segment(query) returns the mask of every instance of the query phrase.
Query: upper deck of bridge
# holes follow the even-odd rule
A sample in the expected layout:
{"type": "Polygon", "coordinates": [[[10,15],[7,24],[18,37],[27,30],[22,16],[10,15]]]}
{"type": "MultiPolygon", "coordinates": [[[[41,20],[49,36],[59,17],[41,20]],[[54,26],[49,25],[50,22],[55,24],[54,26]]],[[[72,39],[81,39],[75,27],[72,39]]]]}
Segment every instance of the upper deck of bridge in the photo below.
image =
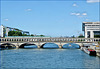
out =
{"type": "Polygon", "coordinates": [[[28,42],[26,41],[31,42],[72,42],[70,41],[75,42],[96,42],[100,41],[100,38],[72,38],[58,37],[6,37],[4,38],[0,38],[0,41],[3,42],[28,42]]]}

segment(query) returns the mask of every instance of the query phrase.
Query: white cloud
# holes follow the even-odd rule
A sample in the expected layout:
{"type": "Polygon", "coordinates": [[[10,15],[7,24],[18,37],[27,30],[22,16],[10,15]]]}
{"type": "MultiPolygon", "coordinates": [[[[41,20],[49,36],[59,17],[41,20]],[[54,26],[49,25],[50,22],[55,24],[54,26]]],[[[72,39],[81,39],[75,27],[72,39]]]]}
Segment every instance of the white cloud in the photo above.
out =
{"type": "Polygon", "coordinates": [[[73,4],[74,7],[78,6],[76,5],[78,4],[73,4]]]}
{"type": "Polygon", "coordinates": [[[87,3],[91,3],[100,2],[100,0],[87,0],[87,3]]]}
{"type": "Polygon", "coordinates": [[[71,15],[76,15],[76,13],[71,13],[71,15]]]}
{"type": "Polygon", "coordinates": [[[26,9],[26,11],[32,11],[32,9],[26,9]]]}
{"type": "Polygon", "coordinates": [[[82,13],[83,16],[86,16],[88,14],[86,13],[82,13]]]}
{"type": "Polygon", "coordinates": [[[4,21],[8,21],[8,19],[4,19],[4,21]]]}
{"type": "Polygon", "coordinates": [[[76,16],[80,17],[87,16],[87,13],[72,13],[70,14],[76,16]]]}
{"type": "Polygon", "coordinates": [[[87,21],[90,19],[85,19],[87,21]]]}
{"type": "Polygon", "coordinates": [[[71,13],[71,15],[74,15],[79,16],[81,14],[79,13],[71,13]]]}
{"type": "Polygon", "coordinates": [[[79,14],[81,13],[76,13],[77,16],[81,15],[79,14]]]}
{"type": "Polygon", "coordinates": [[[90,21],[91,22],[93,20],[89,19],[85,19],[85,21],[90,21]]]}

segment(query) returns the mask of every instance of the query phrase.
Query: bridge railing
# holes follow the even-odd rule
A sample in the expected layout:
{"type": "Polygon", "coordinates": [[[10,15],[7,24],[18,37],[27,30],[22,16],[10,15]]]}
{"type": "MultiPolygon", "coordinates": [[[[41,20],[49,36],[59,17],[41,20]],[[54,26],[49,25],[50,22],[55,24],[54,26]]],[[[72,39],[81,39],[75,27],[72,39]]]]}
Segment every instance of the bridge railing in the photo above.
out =
{"type": "Polygon", "coordinates": [[[100,41],[100,38],[0,38],[0,42],[96,42],[100,41]]]}

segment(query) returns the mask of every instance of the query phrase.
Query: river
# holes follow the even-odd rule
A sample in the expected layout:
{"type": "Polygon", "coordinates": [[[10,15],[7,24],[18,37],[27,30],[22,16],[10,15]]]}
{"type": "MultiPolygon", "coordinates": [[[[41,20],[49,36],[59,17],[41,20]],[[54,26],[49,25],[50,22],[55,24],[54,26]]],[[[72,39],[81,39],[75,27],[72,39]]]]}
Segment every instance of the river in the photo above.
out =
{"type": "Polygon", "coordinates": [[[62,68],[60,69],[65,68],[85,68],[85,69],[87,68],[92,69],[90,68],[95,69],[100,68],[100,57],[94,56],[90,56],[79,49],[40,49],[34,48],[36,49],[14,49],[0,50],[1,54],[0,52],[0,69],[36,69],[34,68],[41,69],[39,68],[47,69],[54,68],[58,69],[62,68]]]}

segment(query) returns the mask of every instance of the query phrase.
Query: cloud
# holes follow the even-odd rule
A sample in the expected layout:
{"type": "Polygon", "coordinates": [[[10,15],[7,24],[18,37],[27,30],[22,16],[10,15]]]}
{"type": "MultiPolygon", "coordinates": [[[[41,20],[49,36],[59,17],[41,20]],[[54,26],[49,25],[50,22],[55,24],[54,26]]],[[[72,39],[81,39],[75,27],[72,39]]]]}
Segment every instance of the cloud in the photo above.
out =
{"type": "Polygon", "coordinates": [[[87,13],[72,13],[70,14],[76,16],[80,17],[87,16],[87,13]]]}
{"type": "Polygon", "coordinates": [[[90,19],[85,19],[87,21],[90,19]]]}
{"type": "Polygon", "coordinates": [[[81,14],[79,13],[71,13],[71,15],[74,15],[79,16],[81,14]]]}
{"type": "Polygon", "coordinates": [[[73,4],[74,7],[77,7],[77,4],[73,4]]]}
{"type": "Polygon", "coordinates": [[[71,13],[71,15],[76,15],[76,13],[71,13]]]}
{"type": "Polygon", "coordinates": [[[89,19],[85,19],[85,21],[90,21],[91,22],[93,20],[89,19]]]}
{"type": "Polygon", "coordinates": [[[91,3],[100,2],[100,0],[87,0],[87,3],[91,3]]]}
{"type": "Polygon", "coordinates": [[[4,19],[4,21],[8,21],[8,19],[4,19]]]}
{"type": "Polygon", "coordinates": [[[26,11],[32,11],[32,9],[26,9],[26,11]]]}
{"type": "Polygon", "coordinates": [[[82,13],[83,16],[86,16],[88,14],[86,13],[82,13]]]}
{"type": "Polygon", "coordinates": [[[76,16],[80,16],[80,13],[76,13],[76,16]]]}

